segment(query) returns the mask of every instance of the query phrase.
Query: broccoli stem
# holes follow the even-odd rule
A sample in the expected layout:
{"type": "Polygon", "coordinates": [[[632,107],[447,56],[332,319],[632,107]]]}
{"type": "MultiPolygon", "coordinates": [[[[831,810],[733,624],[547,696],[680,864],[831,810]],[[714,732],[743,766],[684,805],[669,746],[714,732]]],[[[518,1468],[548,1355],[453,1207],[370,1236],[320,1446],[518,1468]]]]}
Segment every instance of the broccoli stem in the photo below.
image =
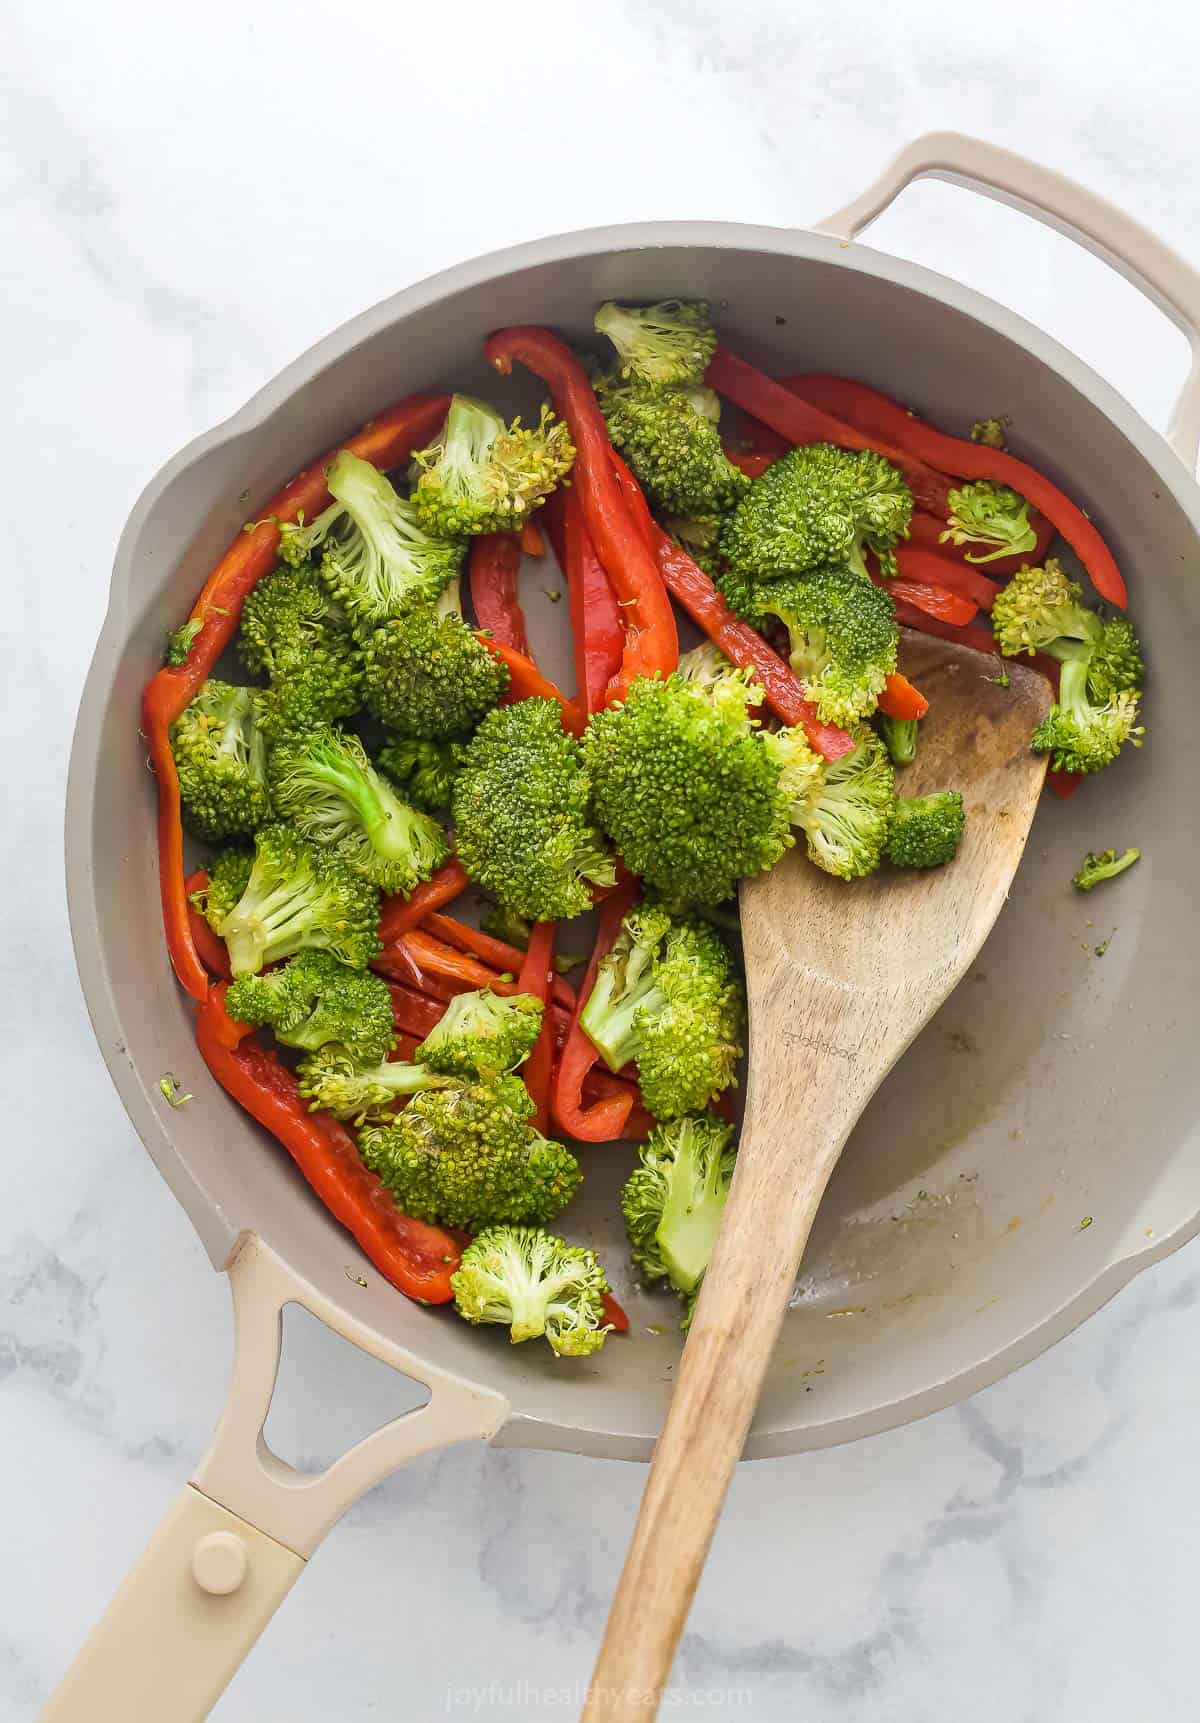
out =
{"type": "Polygon", "coordinates": [[[709,1153],[707,1174],[701,1182],[701,1157],[697,1152],[697,1140],[693,1132],[682,1133],[656,1239],[672,1285],[685,1294],[696,1289],[711,1259],[725,1207],[720,1154],[709,1153]]]}
{"type": "Polygon", "coordinates": [[[910,764],[915,760],[918,737],[919,720],[894,718],[881,713],[879,717],[879,730],[893,762],[897,767],[910,764]]]}

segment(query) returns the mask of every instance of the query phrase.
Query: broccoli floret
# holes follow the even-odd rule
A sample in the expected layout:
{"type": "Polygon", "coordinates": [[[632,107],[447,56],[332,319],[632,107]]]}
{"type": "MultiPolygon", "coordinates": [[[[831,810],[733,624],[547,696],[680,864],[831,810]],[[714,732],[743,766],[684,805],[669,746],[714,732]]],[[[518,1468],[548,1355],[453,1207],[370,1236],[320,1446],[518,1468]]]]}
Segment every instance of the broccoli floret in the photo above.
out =
{"type": "Polygon", "coordinates": [[[509,674],[505,665],[491,653],[457,615],[439,616],[432,609],[424,609],[378,628],[367,640],[365,660],[365,701],[370,712],[404,739],[439,741],[468,735],[508,689],[509,674]]]}
{"type": "Polygon", "coordinates": [[[898,867],[923,868],[943,865],[954,859],[961,842],[965,825],[965,813],[962,795],[957,791],[943,791],[912,798],[901,798],[897,801],[886,849],[887,858],[898,867]]]}
{"type": "Polygon", "coordinates": [[[825,722],[846,726],[872,713],[888,677],[896,668],[899,633],[892,600],[886,592],[846,567],[822,567],[801,578],[783,578],[760,582],[756,587],[757,619],[778,618],[788,630],[791,666],[825,722]]]}
{"type": "Polygon", "coordinates": [[[268,675],[270,687],[263,699],[262,725],[273,740],[292,732],[303,733],[313,725],[353,715],[362,703],[363,676],[361,655],[342,615],[310,566],[292,567],[279,567],[257,585],[247,598],[242,613],[239,640],[240,653],[248,669],[268,675]]]}
{"type": "Polygon", "coordinates": [[[357,875],[339,856],[305,839],[284,823],[263,827],[256,835],[254,860],[244,893],[215,930],[227,943],[233,975],[255,974],[265,965],[310,949],[326,950],[353,968],[364,968],[379,950],[379,893],[357,875]]]}
{"type": "Polygon", "coordinates": [[[919,735],[919,719],[899,719],[878,712],[876,721],[878,730],[894,765],[900,767],[914,762],[919,735]]]}
{"type": "Polygon", "coordinates": [[[591,886],[615,883],[615,865],[591,819],[589,783],[579,743],[563,732],[558,704],[550,699],[527,699],[489,713],[462,752],[462,765],[453,793],[456,850],[469,877],[490,892],[505,908],[533,920],[569,919],[591,907],[591,886]]]}
{"type": "Polygon", "coordinates": [[[1034,752],[1051,754],[1055,770],[1085,774],[1101,770],[1112,764],[1126,741],[1139,748],[1145,729],[1136,723],[1140,698],[1136,688],[1113,690],[1106,677],[1104,685],[1109,691],[1096,696],[1089,685],[1089,668],[1094,650],[1087,644],[1063,640],[1053,643],[1046,649],[1062,663],[1058,700],[1034,733],[1032,744],[1034,752]]]}
{"type": "Polygon", "coordinates": [[[688,1320],[715,1246],[735,1166],[735,1153],[729,1145],[733,1127],[707,1113],[656,1127],[640,1150],[640,1164],[625,1184],[621,1202],[634,1263],[646,1280],[665,1279],[688,1303],[688,1320]]]}
{"type": "Polygon", "coordinates": [[[580,1022],[610,1070],[617,1071],[634,1061],[647,1107],[657,1119],[670,1119],[704,1108],[735,1080],[743,1016],[742,992],[730,954],[716,929],[696,917],[674,922],[664,909],[651,906],[627,914],[611,953],[601,963],[580,1022]]]}
{"type": "Polygon", "coordinates": [[[207,865],[208,885],[191,895],[191,903],[203,913],[207,922],[214,932],[219,934],[221,924],[243,894],[248,883],[254,860],[253,850],[231,846],[221,851],[207,865]]]}
{"type": "Polygon", "coordinates": [[[417,1058],[436,1071],[452,1075],[490,1077],[512,1072],[527,1058],[537,1040],[541,1027],[544,1007],[541,1001],[528,993],[503,996],[487,989],[462,993],[452,999],[438,1023],[416,1050],[417,1058]]]}
{"type": "Polygon", "coordinates": [[[310,1111],[325,1110],[337,1117],[360,1125],[366,1122],[391,1122],[398,1102],[422,1090],[453,1086],[453,1079],[432,1071],[424,1065],[387,1059],[371,1064],[359,1062],[341,1046],[329,1043],[298,1064],[299,1092],[310,1101],[310,1111]]]}
{"type": "Polygon", "coordinates": [[[1091,852],[1087,854],[1081,867],[1073,878],[1072,884],[1081,892],[1089,892],[1097,885],[1122,873],[1137,862],[1141,856],[1140,849],[1130,847],[1120,854],[1111,848],[1098,854],[1091,852]]]}
{"type": "Polygon", "coordinates": [[[976,544],[994,547],[985,554],[966,554],[965,561],[981,564],[1006,556],[1021,554],[1037,548],[1037,534],[1029,520],[1029,503],[1006,485],[983,480],[950,491],[948,498],[950,509],[947,528],[940,534],[940,542],[950,542],[956,545],[976,544]]]}
{"type": "Polygon", "coordinates": [[[412,505],[430,533],[473,535],[519,529],[570,470],[575,452],[566,426],[544,405],[537,427],[523,428],[518,417],[509,427],[495,409],[485,402],[456,393],[439,436],[430,446],[414,455],[412,505]]]}
{"type": "Polygon", "coordinates": [[[267,780],[267,752],[261,725],[262,709],[260,692],[210,678],[171,727],[170,743],[179,780],[181,801],[189,824],[200,836],[211,842],[251,833],[271,818],[271,803],[267,780]]]}
{"type": "Polygon", "coordinates": [[[449,812],[453,789],[459,768],[455,741],[429,741],[397,737],[389,740],[377,753],[377,764],[404,792],[412,804],[431,813],[449,812]]]}
{"type": "Polygon", "coordinates": [[[623,453],[653,506],[674,516],[723,514],[749,490],[750,480],[726,458],[715,421],[706,409],[711,392],[624,385],[611,378],[601,378],[595,387],[613,444],[623,453]]]}
{"type": "Polygon", "coordinates": [[[599,1257],[590,1249],[569,1244],[544,1230],[506,1225],[489,1227],[470,1243],[451,1279],[457,1312],[470,1322],[509,1325],[513,1344],[544,1335],[557,1356],[588,1356],[601,1348],[606,1337],[603,1296],[609,1288],[599,1257]]]}
{"type": "Polygon", "coordinates": [[[350,968],[327,951],[311,948],[263,974],[245,973],[229,987],[226,1002],[230,1016],[240,1021],[271,1028],[279,1041],[311,1052],[335,1042],[350,1058],[367,1065],[384,1060],[394,1043],[393,1015],[388,987],[380,977],[363,970],[350,968]]]}
{"type": "Polygon", "coordinates": [[[1048,558],[1044,565],[1024,565],[995,597],[991,620],[997,646],[1003,655],[1036,654],[1062,639],[1095,643],[1104,631],[1101,617],[1081,604],[1081,586],[1069,578],[1056,558],[1048,558]]]}
{"type": "Polygon", "coordinates": [[[1004,450],[1006,446],[1006,429],[1012,421],[1008,416],[980,419],[973,423],[970,432],[970,440],[998,450],[1004,450]]]}
{"type": "MultiPolygon", "coordinates": [[[[793,819],[806,834],[808,858],[830,874],[849,881],[871,873],[881,862],[896,804],[894,771],[882,742],[868,729],[854,731],[857,745],[851,752],[824,766],[820,778],[813,778],[806,801],[793,803],[793,819]]],[[[795,734],[791,733],[793,750],[797,749],[795,734]]]]}
{"type": "Polygon", "coordinates": [[[1092,643],[1087,675],[1088,694],[1095,700],[1104,702],[1127,690],[1140,689],[1144,679],[1144,664],[1138,640],[1131,624],[1124,617],[1104,621],[1099,637],[1092,643]]]}
{"type": "Polygon", "coordinates": [[[874,451],[848,451],[824,442],[791,449],[756,478],[722,530],[720,554],[732,567],[756,579],[804,572],[825,565],[848,565],[865,576],[865,550],[876,553],[885,574],[895,572],[894,546],[910,532],[913,498],[900,470],[874,451]]]}
{"type": "Polygon", "coordinates": [[[498,1223],[541,1225],[552,1219],[572,1196],[582,1177],[577,1160],[564,1145],[544,1138],[529,1123],[534,1107],[520,1078],[508,1075],[493,1083],[464,1083],[418,1093],[391,1125],[365,1126],[358,1139],[363,1163],[376,1172],[404,1212],[422,1220],[472,1231],[498,1223]]]}
{"type": "Polygon", "coordinates": [[[186,664],[195,641],[204,626],[203,617],[194,617],[189,619],[177,629],[168,632],[164,652],[164,661],[167,666],[177,667],[186,664]]]}
{"type": "Polygon", "coordinates": [[[780,792],[778,767],[751,724],[747,708],[757,701],[757,687],[744,672],[734,671],[708,685],[673,675],[665,680],[635,679],[624,703],[594,714],[585,739],[585,755],[592,782],[597,818],[630,868],[672,905],[712,906],[729,899],[738,880],[768,870],[793,842],[786,800],[780,792]]]}
{"type": "Polygon", "coordinates": [[[387,894],[408,893],[436,870],[451,852],[443,829],[433,818],[401,801],[385,778],[372,766],[358,737],[325,724],[272,750],[269,769],[272,798],[277,812],[305,836],[333,849],[361,876],[387,894]]]}
{"type": "Polygon", "coordinates": [[[801,727],[794,727],[763,733],[763,744],[773,760],[779,773],[779,790],[787,806],[790,824],[803,827],[824,788],[825,780],[825,763],[812,747],[801,727]]]}
{"type": "Polygon", "coordinates": [[[716,349],[717,337],[709,318],[709,305],[704,302],[666,300],[641,309],[607,302],[599,307],[593,320],[596,331],[610,340],[617,352],[620,376],[652,387],[700,384],[716,349]]]}
{"type": "Polygon", "coordinates": [[[692,516],[668,515],[663,524],[672,537],[702,570],[713,579],[721,568],[719,544],[724,515],[716,513],[705,513],[692,516]]]}

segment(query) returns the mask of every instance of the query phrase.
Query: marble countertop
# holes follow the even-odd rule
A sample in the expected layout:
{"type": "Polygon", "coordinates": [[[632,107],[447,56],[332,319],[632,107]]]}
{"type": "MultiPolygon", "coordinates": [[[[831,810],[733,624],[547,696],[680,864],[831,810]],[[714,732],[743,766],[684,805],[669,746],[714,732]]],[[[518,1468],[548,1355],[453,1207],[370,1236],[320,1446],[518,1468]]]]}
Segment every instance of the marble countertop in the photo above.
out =
{"type": "MultiPolygon", "coordinates": [[[[4,833],[3,1050],[9,1126],[0,1240],[0,1467],[6,1559],[0,1571],[0,1721],[29,1720],[207,1442],[230,1365],[228,1295],[130,1130],[93,1044],[71,961],[59,857],[62,790],[75,704],[103,608],[111,548],[141,484],[171,451],[229,413],[293,355],[360,307],[449,262],[549,230],[668,215],[807,224],[848,200],[911,135],[951,125],[1032,153],[1111,197],[1200,263],[1194,115],[1200,15],[1180,0],[1154,8],[1132,41],[1128,6],[947,8],[937,0],[839,13],[762,0],[741,21],[714,0],[588,8],[568,0],[498,7],[471,0],[421,21],[387,4],[216,0],[187,14],[143,0],[86,8],[45,0],[8,10],[0,62],[0,233],[10,636],[4,716],[11,757],[39,762],[12,787],[4,833]]],[[[869,1443],[740,1469],[678,1665],[696,1709],[768,1723],[916,1723],[968,1714],[982,1723],[1101,1723],[1192,1714],[1200,1326],[1200,1259],[1194,1246],[1148,1273],[1052,1354],[961,1407],[869,1443]]],[[[370,1718],[575,1717],[644,1477],[641,1469],[563,1455],[468,1450],[420,1461],[362,1502],[334,1533],[214,1714],[225,1723],[352,1723],[370,1718]]],[[[1183,340],[1121,280],[1017,216],[941,186],[920,187],[880,224],[873,240],[987,289],[1067,342],[1161,424],[1184,367],[1183,340]]],[[[277,1415],[307,1453],[328,1455],[395,1409],[396,1381],[308,1330],[295,1335],[293,1388],[277,1415]],[[301,1385],[319,1369],[328,1388],[318,1405],[301,1385]]]]}

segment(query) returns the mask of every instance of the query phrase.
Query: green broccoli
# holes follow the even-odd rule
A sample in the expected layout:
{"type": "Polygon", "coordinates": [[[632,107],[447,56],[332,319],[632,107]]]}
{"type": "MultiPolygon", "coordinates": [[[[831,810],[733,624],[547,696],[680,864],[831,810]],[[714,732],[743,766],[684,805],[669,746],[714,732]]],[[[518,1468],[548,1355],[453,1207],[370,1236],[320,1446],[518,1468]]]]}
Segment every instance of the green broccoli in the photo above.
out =
{"type": "Polygon", "coordinates": [[[570,1244],[540,1229],[499,1224],[486,1229],[467,1247],[451,1280],[457,1312],[470,1322],[509,1325],[513,1344],[544,1335],[557,1356],[588,1356],[601,1348],[606,1336],[604,1296],[609,1286],[598,1256],[590,1249],[570,1244]]]}
{"type": "Polygon", "coordinates": [[[824,870],[846,881],[871,873],[882,860],[896,804],[894,771],[884,745],[870,728],[856,727],[851,732],[857,744],[852,751],[833,762],[821,762],[799,728],[780,731],[763,738],[780,771],[782,785],[789,799],[791,822],[805,832],[809,859],[824,870]]]}
{"type": "Polygon", "coordinates": [[[379,893],[350,869],[340,857],[304,838],[283,823],[260,828],[255,840],[255,857],[244,893],[215,930],[227,943],[233,975],[255,974],[265,965],[310,949],[327,950],[352,968],[364,968],[379,950],[379,893]]]}
{"type": "Polygon", "coordinates": [[[754,579],[800,574],[825,565],[847,565],[865,576],[865,551],[874,551],[885,574],[895,573],[894,545],[909,535],[913,498],[900,470],[874,451],[849,451],[824,442],[791,449],[756,478],[724,526],[720,543],[721,556],[735,569],[754,579]]]}
{"type": "Polygon", "coordinates": [[[248,883],[254,860],[253,850],[231,846],[219,852],[206,866],[208,885],[193,893],[190,900],[195,908],[199,909],[214,932],[219,934],[221,924],[243,894],[248,883]]]}
{"type": "Polygon", "coordinates": [[[970,440],[1001,451],[1006,448],[1006,429],[1011,423],[1010,417],[1006,415],[999,417],[985,418],[974,422],[970,431],[970,440]]]}
{"type": "Polygon", "coordinates": [[[1111,848],[1098,854],[1091,852],[1087,854],[1081,867],[1073,878],[1072,884],[1081,892],[1089,892],[1102,882],[1118,876],[1138,861],[1142,855],[1140,849],[1130,847],[1120,854],[1111,848]]]}
{"type": "Polygon", "coordinates": [[[417,1094],[390,1125],[366,1125],[359,1137],[359,1152],[365,1164],[379,1175],[402,1211],[418,1219],[472,1231],[495,1224],[545,1225],[571,1198],[582,1177],[577,1160],[564,1145],[542,1137],[529,1123],[534,1107],[519,1076],[505,1076],[492,1083],[462,1083],[417,1094]]]}
{"type": "Polygon", "coordinates": [[[735,1080],[744,1010],[742,991],[731,956],[717,930],[697,917],[677,921],[657,905],[634,910],[626,916],[611,953],[602,961],[580,1020],[583,1029],[612,1072],[634,1061],[647,1108],[659,1120],[702,1110],[735,1080]]]}
{"type": "Polygon", "coordinates": [[[544,1009],[542,1001],[527,993],[503,996],[487,989],[461,993],[450,1001],[443,1016],[416,1050],[416,1057],[436,1072],[469,1077],[489,1078],[512,1072],[528,1057],[540,1033],[544,1009]]]}
{"type": "Polygon", "coordinates": [[[688,1320],[715,1247],[735,1167],[735,1152],[729,1145],[733,1127],[707,1112],[656,1127],[640,1150],[640,1164],[625,1183],[621,1203],[634,1263],[646,1280],[666,1279],[686,1302],[688,1320]]]}
{"type": "Polygon", "coordinates": [[[824,567],[812,570],[804,578],[788,577],[759,582],[755,589],[757,621],[778,618],[788,630],[791,666],[824,722],[847,726],[873,712],[889,675],[896,669],[899,633],[892,601],[888,593],[846,567],[824,567]]]}
{"type": "Polygon", "coordinates": [[[277,813],[305,836],[334,850],[355,872],[385,893],[408,893],[436,870],[451,852],[443,828],[429,815],[416,810],[400,799],[386,779],[373,767],[358,737],[325,724],[272,750],[269,768],[272,797],[277,813]]]}
{"type": "Polygon", "coordinates": [[[457,615],[440,616],[426,608],[377,629],[367,641],[365,664],[365,701],[371,713],[403,739],[445,741],[469,734],[509,688],[508,668],[490,652],[457,615]]]}
{"type": "Polygon", "coordinates": [[[943,791],[897,801],[886,845],[886,856],[896,867],[925,868],[943,865],[954,859],[962,840],[965,826],[965,812],[962,794],[957,791],[943,791]]]}
{"type": "Polygon", "coordinates": [[[238,643],[243,661],[249,670],[268,675],[270,690],[263,698],[262,725],[273,740],[292,732],[303,733],[313,725],[351,716],[362,704],[363,676],[362,657],[341,612],[334,604],[311,567],[280,567],[258,583],[244,603],[238,643]]]}
{"type": "Polygon", "coordinates": [[[267,776],[267,753],[261,725],[262,707],[260,691],[210,679],[170,727],[170,744],[177,771],[183,810],[192,829],[209,842],[249,834],[272,818],[267,776]]]}
{"type": "Polygon", "coordinates": [[[625,457],[654,507],[676,517],[720,515],[728,511],[749,489],[750,480],[727,459],[708,402],[717,403],[712,391],[656,388],[623,384],[610,377],[597,379],[597,395],[613,443],[625,457]]]}
{"type": "Polygon", "coordinates": [[[1007,556],[1023,554],[1037,547],[1037,533],[1029,522],[1029,503],[1006,485],[982,480],[949,491],[950,511],[947,528],[940,535],[940,542],[958,545],[976,544],[994,547],[985,554],[965,554],[965,561],[982,564],[1007,556]]]}
{"type": "Polygon", "coordinates": [[[746,672],[734,671],[706,685],[675,674],[665,680],[635,679],[624,702],[593,715],[584,744],[597,818],[628,866],[671,905],[707,907],[730,898],[738,880],[770,869],[793,841],[786,800],[780,792],[778,768],[752,724],[747,711],[762,695],[746,672]]]}
{"type": "Polygon", "coordinates": [[[385,981],[371,972],[350,968],[324,949],[308,949],[268,972],[244,974],[230,986],[226,999],[229,1015],[240,1021],[271,1028],[279,1042],[310,1051],[335,1043],[350,1058],[368,1066],[384,1060],[395,1042],[390,992],[385,981]]]}
{"type": "Polygon", "coordinates": [[[385,474],[348,450],[341,450],[328,468],[327,481],[334,503],[310,525],[281,529],[283,545],[291,559],[321,549],[320,575],[358,630],[366,632],[416,607],[434,604],[449,581],[461,570],[466,540],[432,535],[411,503],[400,497],[385,474]]]}
{"type": "Polygon", "coordinates": [[[1136,723],[1140,696],[1135,687],[1096,694],[1089,682],[1089,667],[1094,651],[1088,644],[1061,640],[1045,649],[1062,663],[1058,700],[1032,736],[1033,751],[1052,755],[1055,770],[1085,774],[1101,770],[1112,764],[1127,741],[1135,747],[1141,746],[1144,728],[1136,723]]]}
{"type": "Polygon", "coordinates": [[[1106,701],[1125,691],[1140,689],[1144,680],[1144,664],[1138,640],[1131,624],[1124,617],[1104,621],[1100,635],[1092,642],[1087,671],[1088,694],[1095,700],[1106,701]]]}
{"type": "Polygon", "coordinates": [[[1044,651],[1062,639],[1091,644],[1098,642],[1105,628],[1101,618],[1081,603],[1081,586],[1069,578],[1058,559],[1048,558],[1044,565],[1024,565],[996,595],[991,620],[998,651],[1007,656],[1044,651]]]}
{"type": "Polygon", "coordinates": [[[616,350],[621,377],[651,387],[701,384],[718,342],[709,318],[709,306],[704,302],[666,300],[640,309],[607,302],[599,307],[593,320],[596,331],[607,338],[616,350]]]}
{"type": "Polygon", "coordinates": [[[876,713],[876,725],[894,765],[898,767],[910,764],[914,761],[919,737],[919,719],[897,719],[883,713],[876,713]]]}
{"type": "Polygon", "coordinates": [[[298,1064],[299,1093],[310,1101],[310,1111],[322,1110],[355,1124],[392,1122],[397,1103],[422,1090],[453,1087],[454,1079],[435,1072],[420,1064],[385,1059],[376,1063],[360,1062],[342,1046],[332,1043],[316,1050],[298,1064]]]}
{"type": "Polygon", "coordinates": [[[566,426],[544,405],[537,427],[523,428],[518,417],[510,427],[489,403],[455,393],[443,427],[432,444],[414,455],[412,505],[428,531],[443,535],[474,535],[519,529],[570,470],[575,452],[566,426]]]}
{"type": "Polygon", "coordinates": [[[455,741],[430,741],[394,736],[379,750],[376,758],[377,764],[402,790],[412,804],[430,813],[448,812],[459,767],[455,741]]]}
{"type": "Polygon", "coordinates": [[[724,516],[718,513],[706,513],[693,516],[668,515],[663,523],[668,533],[703,571],[713,579],[721,568],[719,545],[724,516]]]}
{"type": "Polygon", "coordinates": [[[187,664],[193,644],[204,626],[203,617],[192,617],[176,629],[168,632],[164,652],[164,663],[169,666],[178,667],[187,664]]]}
{"type": "Polygon", "coordinates": [[[453,793],[456,850],[469,877],[490,892],[507,909],[532,920],[569,919],[591,907],[592,886],[615,883],[615,865],[590,817],[590,788],[579,743],[563,732],[557,702],[535,697],[490,712],[461,753],[461,767],[453,793]]]}

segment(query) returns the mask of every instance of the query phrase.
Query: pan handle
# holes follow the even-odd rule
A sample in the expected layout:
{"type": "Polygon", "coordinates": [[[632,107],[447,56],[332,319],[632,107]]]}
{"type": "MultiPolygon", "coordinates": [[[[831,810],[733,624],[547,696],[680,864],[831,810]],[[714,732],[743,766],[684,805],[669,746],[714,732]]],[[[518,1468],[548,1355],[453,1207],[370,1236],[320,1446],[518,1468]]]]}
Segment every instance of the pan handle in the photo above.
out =
{"type": "Polygon", "coordinates": [[[1173,407],[1166,435],[1169,443],[1193,477],[1200,452],[1200,276],[1171,248],[1109,202],[1054,171],[1007,150],[958,132],[931,132],[911,142],[862,195],[820,223],[813,230],[848,242],[854,239],[913,181],[930,177],[963,186],[1027,213],[1099,256],[1145,294],[1187,337],[1191,351],[1191,370],[1173,407]]]}
{"type": "Polygon", "coordinates": [[[488,1439],[501,1427],[510,1410],[503,1396],[426,1364],[357,1321],[292,1270],[258,1236],[248,1235],[228,1268],[237,1322],[235,1360],[226,1408],[206,1457],[171,1508],[41,1714],[41,1723],[202,1723],[328,1530],[367,1489],[421,1453],[473,1438],[488,1439]],[[302,1305],[344,1337],[430,1388],[430,1401],[373,1432],[317,1477],[298,1472],[269,1451],[262,1434],[274,1390],[281,1350],[283,1307],[291,1301],[302,1305]]]}

